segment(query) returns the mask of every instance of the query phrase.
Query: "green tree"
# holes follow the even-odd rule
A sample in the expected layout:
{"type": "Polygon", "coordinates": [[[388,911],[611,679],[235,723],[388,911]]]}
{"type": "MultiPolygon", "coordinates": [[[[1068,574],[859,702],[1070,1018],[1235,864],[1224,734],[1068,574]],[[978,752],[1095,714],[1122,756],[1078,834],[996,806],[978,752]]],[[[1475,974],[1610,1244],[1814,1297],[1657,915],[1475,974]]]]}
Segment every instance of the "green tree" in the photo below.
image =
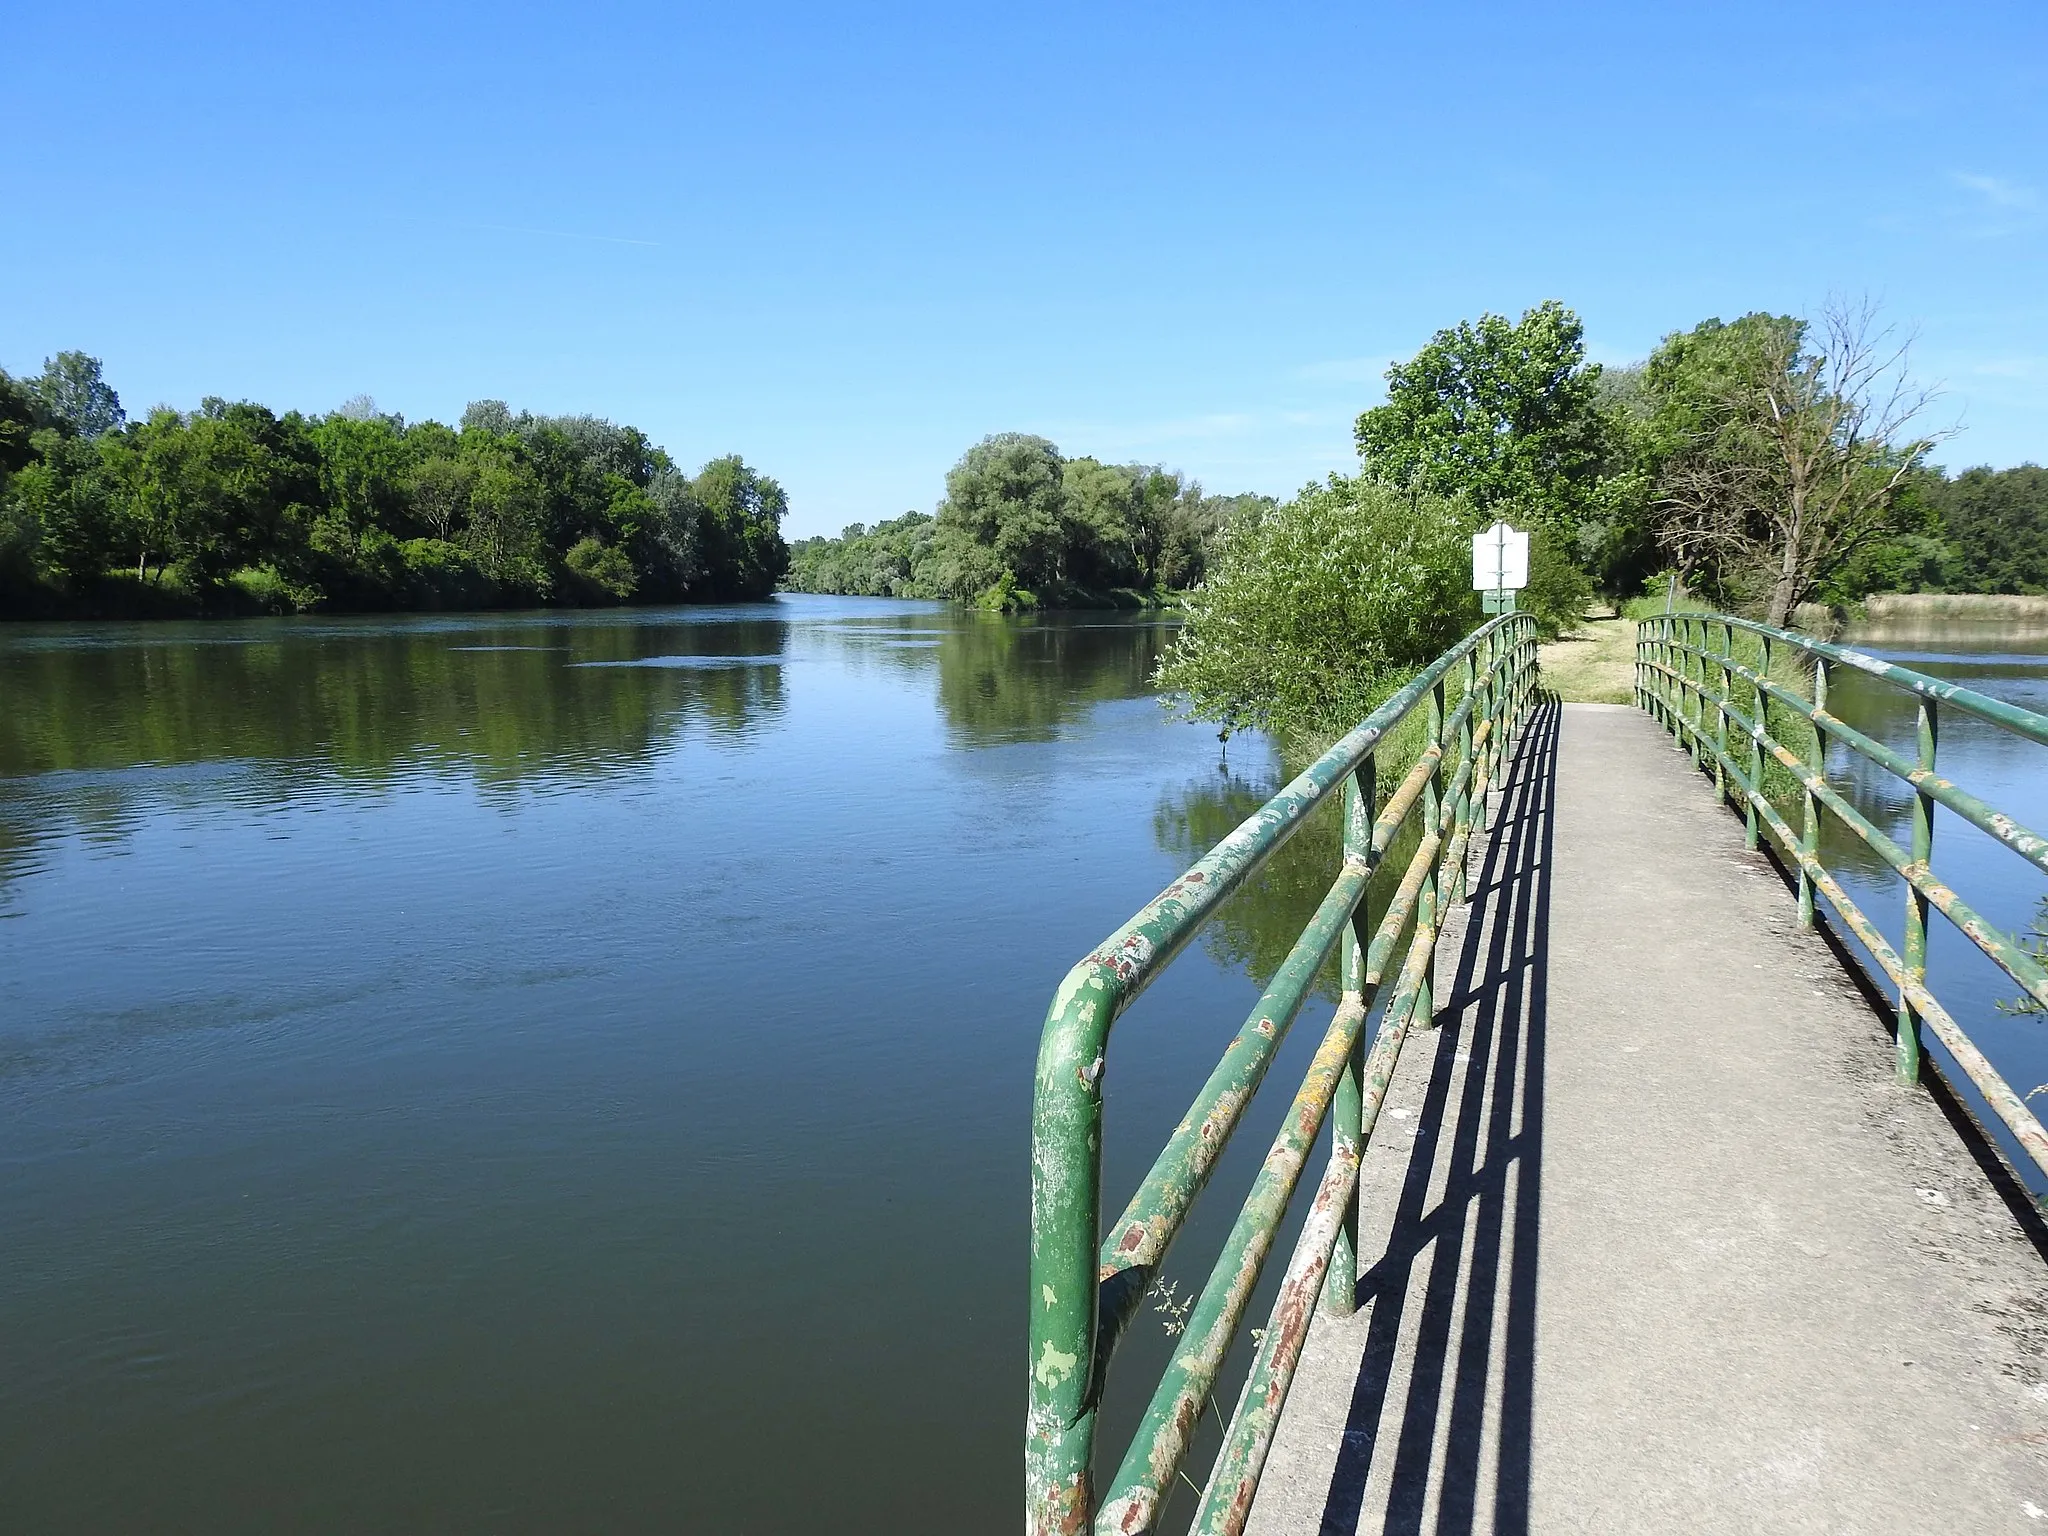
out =
{"type": "Polygon", "coordinates": [[[1187,621],[1155,677],[1159,688],[1183,694],[1192,717],[1275,731],[1291,747],[1317,746],[1355,725],[1414,668],[1425,664],[1467,632],[1479,616],[1469,580],[1471,510],[1465,502],[1335,475],[1258,520],[1233,527],[1219,545],[1208,581],[1187,599],[1187,621]]]}
{"type": "Polygon", "coordinates": [[[1901,502],[1938,435],[1913,435],[1908,428],[1932,397],[1910,384],[1905,346],[1876,325],[1874,306],[1829,303],[1814,326],[1790,316],[1749,315],[1725,327],[1716,319],[1665,341],[1645,372],[1668,451],[1659,472],[1654,510],[1660,543],[1685,574],[1726,603],[1756,608],[1774,626],[1826,585],[1864,546],[1904,530],[1901,502]]]}
{"type": "Polygon", "coordinates": [[[705,556],[704,595],[716,601],[759,601],[771,595],[788,567],[789,553],[779,528],[787,510],[786,494],[775,480],[752,469],[736,454],[709,461],[691,483],[691,496],[701,510],[699,527],[705,556]]]}
{"type": "Polygon", "coordinates": [[[2026,463],[2011,469],[1973,468],[1927,488],[1927,498],[1937,511],[1953,549],[1954,581],[1962,590],[2003,593],[2048,593],[2048,469],[2026,463]]]}
{"type": "Polygon", "coordinates": [[[70,433],[89,440],[120,427],[127,418],[116,392],[103,380],[101,360],[78,351],[63,351],[46,361],[42,372],[32,387],[48,417],[70,433]]]}
{"type": "Polygon", "coordinates": [[[1486,521],[1496,517],[1554,529],[1566,549],[1578,550],[1581,527],[1603,522],[1632,491],[1615,428],[1601,402],[1599,365],[1585,362],[1581,321],[1554,299],[1525,312],[1517,324],[1492,313],[1438,332],[1412,360],[1388,369],[1388,403],[1362,413],[1356,424],[1356,441],[1364,476],[1379,483],[1468,500],[1486,521]]]}
{"type": "Polygon", "coordinates": [[[946,477],[946,495],[936,514],[944,596],[967,598],[983,594],[1006,575],[1017,585],[1030,591],[1054,587],[1064,580],[1069,540],[1069,521],[1063,459],[1056,445],[1041,437],[1016,432],[992,435],[970,449],[946,477]]]}

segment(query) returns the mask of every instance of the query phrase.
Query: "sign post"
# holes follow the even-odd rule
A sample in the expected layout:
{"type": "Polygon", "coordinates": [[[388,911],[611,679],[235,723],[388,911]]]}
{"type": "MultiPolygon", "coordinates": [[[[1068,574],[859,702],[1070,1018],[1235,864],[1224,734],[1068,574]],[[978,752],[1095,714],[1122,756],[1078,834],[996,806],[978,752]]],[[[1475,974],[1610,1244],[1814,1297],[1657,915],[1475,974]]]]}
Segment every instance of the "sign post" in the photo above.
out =
{"type": "Polygon", "coordinates": [[[1472,536],[1473,564],[1473,588],[1483,594],[1484,612],[1491,614],[1516,612],[1516,592],[1527,585],[1529,535],[1498,521],[1490,527],[1472,536]]]}

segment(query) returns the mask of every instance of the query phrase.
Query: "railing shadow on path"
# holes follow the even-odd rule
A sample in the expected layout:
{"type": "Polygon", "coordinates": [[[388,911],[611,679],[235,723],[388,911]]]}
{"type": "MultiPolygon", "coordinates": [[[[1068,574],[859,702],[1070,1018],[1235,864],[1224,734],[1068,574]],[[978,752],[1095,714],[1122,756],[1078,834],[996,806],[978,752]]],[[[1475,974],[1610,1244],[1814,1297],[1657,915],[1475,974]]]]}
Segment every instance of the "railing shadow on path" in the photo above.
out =
{"type": "Polygon", "coordinates": [[[1537,1262],[1540,1226],[1548,940],[1559,705],[1547,695],[1529,716],[1493,824],[1449,996],[1439,1015],[1436,1050],[1386,1251],[1357,1281],[1357,1305],[1368,1334],[1320,1523],[1325,1536],[1350,1536],[1358,1527],[1374,1465],[1392,1457],[1384,1530],[1419,1534],[1427,1522],[1439,1534],[1474,1530],[1485,1504],[1488,1529],[1508,1534],[1528,1530],[1537,1262]],[[1490,1408],[1498,1431],[1494,1455],[1487,1456],[1485,1430],[1490,1408]],[[1481,1493],[1489,1459],[1493,1482],[1490,1500],[1481,1493]],[[1428,1276],[1417,1296],[1417,1270],[1426,1263],[1428,1276]]]}

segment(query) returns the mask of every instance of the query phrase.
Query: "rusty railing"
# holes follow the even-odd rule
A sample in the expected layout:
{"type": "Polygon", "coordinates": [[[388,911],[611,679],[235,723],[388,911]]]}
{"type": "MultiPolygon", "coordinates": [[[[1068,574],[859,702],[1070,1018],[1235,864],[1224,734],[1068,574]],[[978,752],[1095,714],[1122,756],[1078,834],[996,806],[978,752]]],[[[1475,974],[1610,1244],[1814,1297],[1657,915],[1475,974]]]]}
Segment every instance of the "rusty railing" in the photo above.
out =
{"type": "Polygon", "coordinates": [[[1195,1532],[1218,1536],[1241,1531],[1320,1291],[1333,1313],[1351,1312],[1355,1288],[1356,1188],[1360,1160],[1408,1029],[1434,1017],[1434,947],[1445,908],[1463,898],[1468,842],[1535,687],[1535,624],[1523,613],[1493,620],[1427,667],[1069,972],[1049,1008],[1037,1063],[1033,1129],[1029,1410],[1026,1440],[1027,1532],[1149,1532],[1184,1459],[1321,1127],[1334,1108],[1333,1149],[1195,1516],[1195,1532]],[[1104,1234],[1100,1220],[1104,1071],[1112,1023],[1190,942],[1219,905],[1283,845],[1314,808],[1341,789],[1344,851],[1333,885],[1123,1212],[1104,1234]],[[1342,999],[1106,1493],[1098,1501],[1093,1467],[1097,1413],[1111,1357],[1324,964],[1341,943],[1342,999]],[[1378,812],[1377,758],[1391,732],[1420,708],[1427,727],[1420,753],[1378,812]],[[1384,912],[1369,911],[1368,884],[1398,838],[1412,826],[1420,839],[1384,912]],[[1366,1025],[1390,973],[1393,981],[1368,1052],[1366,1025]]]}
{"type": "Polygon", "coordinates": [[[1902,1083],[1918,1082],[1928,1034],[1939,1041],[2033,1166],[2048,1178],[2048,1132],[1930,990],[1927,978],[1928,912],[1939,912],[2022,989],[2030,1005],[2048,1009],[2048,971],[2028,943],[1988,922],[1931,871],[1935,805],[1940,804],[2041,871],[2048,872],[2048,841],[1936,771],[1941,712],[1957,710],[2034,745],[2048,746],[2048,717],[1857,651],[1744,619],[1698,613],[1660,615],[1638,625],[1636,702],[1666,726],[1744,815],[1751,849],[1766,834],[1798,879],[1799,923],[1814,926],[1816,897],[1824,898],[1896,990],[1896,1073],[1902,1083]],[[1823,862],[1820,838],[1823,811],[1866,846],[1902,880],[1905,911],[1901,946],[1894,948],[1823,862]],[[1849,725],[1827,708],[1830,668],[1852,668],[1916,697],[1916,751],[1909,757],[1849,725]],[[1823,755],[1830,738],[1896,776],[1914,790],[1909,848],[1901,846],[1828,782],[1823,755]],[[1771,794],[1770,766],[1800,804],[1801,826],[1796,832],[1771,794]],[[1804,738],[1794,748],[1771,733],[1773,714],[1804,738]],[[1797,657],[1797,681],[1811,675],[1806,694],[1779,675],[1797,657]]]}

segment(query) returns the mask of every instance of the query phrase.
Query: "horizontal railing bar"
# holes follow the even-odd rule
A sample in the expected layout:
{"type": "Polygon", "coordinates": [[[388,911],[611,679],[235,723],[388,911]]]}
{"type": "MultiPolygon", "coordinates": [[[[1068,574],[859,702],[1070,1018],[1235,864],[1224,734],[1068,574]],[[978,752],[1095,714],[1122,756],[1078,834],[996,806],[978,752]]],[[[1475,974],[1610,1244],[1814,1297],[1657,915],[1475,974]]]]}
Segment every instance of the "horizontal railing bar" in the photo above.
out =
{"type": "MultiPolygon", "coordinates": [[[[1699,692],[1729,719],[1758,741],[1829,811],[1908,883],[1921,892],[1965,937],[2041,1004],[2048,1009],[2048,973],[2015,938],[1984,919],[1948,886],[1873,823],[1796,755],[1757,724],[1721,692],[1703,688],[1699,692]]],[[[1731,766],[1727,769],[1747,785],[1747,776],[1731,766]]],[[[1727,766],[1732,761],[1716,747],[1716,754],[1727,766]]],[[[1701,732],[1694,732],[1711,747],[1715,744],[1701,732]]]]}
{"type": "Polygon", "coordinates": [[[2033,1163],[2048,1176],[2048,1131],[1922,982],[1912,977],[1897,953],[1815,854],[1808,852],[1772,804],[1703,733],[1681,720],[1686,730],[1720,758],[1723,767],[1732,773],[1786,855],[1805,871],[1815,888],[1829,900],[1857,939],[1933,1032],[2033,1163]]]}
{"type": "MultiPolygon", "coordinates": [[[[1826,710],[1820,709],[1791,690],[1739,662],[1729,661],[1730,670],[1763,689],[1769,696],[1800,713],[1862,756],[1875,762],[2048,873],[2048,840],[1949,780],[1917,765],[1913,760],[1861,732],[1826,710]]],[[[1673,647],[1687,654],[1710,658],[1720,665],[1726,658],[1694,646],[1680,644],[1673,647]]],[[[1645,665],[1668,676],[1683,677],[1664,664],[1646,660],[1645,665]]]]}
{"type": "MultiPolygon", "coordinates": [[[[1364,1003],[1347,998],[1332,1022],[1233,1227],[1106,1499],[1096,1525],[1099,1532],[1144,1531],[1154,1522],[1159,1492],[1181,1467],[1203,1402],[1207,1401],[1305,1163],[1365,1019],[1364,1003]]],[[[1435,914],[1425,900],[1392,1006],[1412,1006],[1436,938],[1435,914]]]]}
{"type": "MultiPolygon", "coordinates": [[[[1770,638],[1775,643],[1782,643],[1869,674],[1893,685],[1959,709],[2041,744],[2048,745],[2048,717],[1956,684],[1909,669],[1868,654],[1753,621],[1714,613],[1692,621],[1725,625],[1770,638]]],[[[1647,622],[1665,627],[1666,634],[1687,617],[1661,615],[1647,622]]]]}

